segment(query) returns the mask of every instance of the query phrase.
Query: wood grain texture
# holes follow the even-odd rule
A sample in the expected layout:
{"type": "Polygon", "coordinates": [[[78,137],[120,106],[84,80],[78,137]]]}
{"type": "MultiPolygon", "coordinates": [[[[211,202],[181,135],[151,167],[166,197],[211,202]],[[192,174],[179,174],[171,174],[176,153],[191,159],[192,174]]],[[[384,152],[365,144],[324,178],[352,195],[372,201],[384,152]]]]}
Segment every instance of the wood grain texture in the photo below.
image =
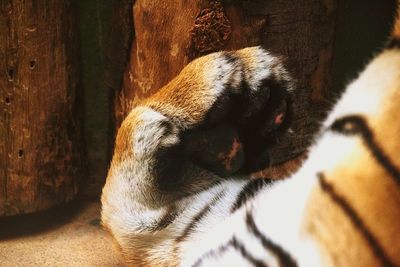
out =
{"type": "MultiPolygon", "coordinates": [[[[230,36],[222,49],[231,50],[261,44],[277,55],[283,55],[286,59],[286,64],[297,80],[298,86],[295,96],[294,110],[295,114],[291,133],[281,137],[277,145],[270,150],[274,160],[273,164],[284,162],[301,154],[308,145],[330,103],[329,96],[332,49],[336,17],[337,0],[292,0],[288,1],[276,0],[265,1],[256,0],[252,1],[222,1],[224,12],[230,24],[231,30],[230,36]]],[[[194,49],[191,38],[191,31],[198,15],[205,9],[210,7],[211,2],[206,0],[196,1],[171,1],[137,0],[133,7],[135,36],[132,44],[130,62],[125,72],[122,89],[116,93],[115,102],[115,115],[117,128],[130,109],[140,100],[155,92],[180,72],[183,67],[194,58],[203,55],[194,49]]]]}
{"type": "Polygon", "coordinates": [[[78,180],[81,174],[80,163],[79,122],[77,118],[78,51],[75,30],[70,1],[65,0],[59,1],[5,0],[0,2],[0,171],[0,215],[9,215],[39,211],[72,200],[78,191],[78,180]]]}

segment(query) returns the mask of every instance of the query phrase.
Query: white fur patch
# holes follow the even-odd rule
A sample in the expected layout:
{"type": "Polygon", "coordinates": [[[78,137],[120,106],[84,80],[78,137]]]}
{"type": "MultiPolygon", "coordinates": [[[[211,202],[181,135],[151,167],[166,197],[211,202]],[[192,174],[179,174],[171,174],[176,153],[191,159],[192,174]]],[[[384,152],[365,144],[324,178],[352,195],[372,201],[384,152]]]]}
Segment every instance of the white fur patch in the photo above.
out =
{"type": "Polygon", "coordinates": [[[167,118],[163,115],[155,111],[150,108],[144,107],[138,107],[134,109],[141,114],[139,117],[140,122],[136,125],[135,130],[132,134],[133,134],[133,149],[135,156],[139,157],[147,155],[152,156],[152,153],[156,150],[158,146],[171,146],[179,142],[178,129],[171,124],[172,132],[167,132],[165,126],[161,123],[165,122],[169,123],[167,118]]]}
{"type": "Polygon", "coordinates": [[[242,72],[241,65],[228,62],[228,60],[224,57],[222,53],[215,53],[211,62],[210,68],[205,70],[204,75],[207,82],[210,86],[215,92],[217,96],[221,95],[229,84],[233,90],[238,90],[242,79],[242,72]]]}

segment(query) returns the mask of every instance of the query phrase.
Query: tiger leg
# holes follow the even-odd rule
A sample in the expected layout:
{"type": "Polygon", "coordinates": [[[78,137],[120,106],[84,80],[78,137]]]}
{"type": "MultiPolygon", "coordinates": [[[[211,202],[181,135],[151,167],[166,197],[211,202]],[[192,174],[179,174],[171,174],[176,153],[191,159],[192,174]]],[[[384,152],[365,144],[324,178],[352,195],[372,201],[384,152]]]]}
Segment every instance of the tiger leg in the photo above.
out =
{"type": "MultiPolygon", "coordinates": [[[[279,59],[272,56],[258,46],[233,52],[219,52],[196,60],[190,64],[172,81],[157,93],[134,108],[123,122],[117,134],[114,154],[102,196],[102,222],[114,236],[124,254],[138,265],[146,258],[141,253],[148,253],[147,243],[180,239],[176,227],[169,225],[184,221],[174,221],[176,214],[181,214],[190,208],[188,216],[196,213],[196,205],[202,205],[206,199],[218,197],[218,188],[212,186],[219,180],[217,176],[189,162],[185,156],[182,138],[186,132],[203,127],[212,127],[231,117],[235,117],[237,122],[242,122],[262,111],[272,96],[285,103],[285,97],[293,87],[289,76],[282,66],[279,59]]],[[[229,190],[237,191],[246,183],[242,181],[234,184],[229,190]]]]}

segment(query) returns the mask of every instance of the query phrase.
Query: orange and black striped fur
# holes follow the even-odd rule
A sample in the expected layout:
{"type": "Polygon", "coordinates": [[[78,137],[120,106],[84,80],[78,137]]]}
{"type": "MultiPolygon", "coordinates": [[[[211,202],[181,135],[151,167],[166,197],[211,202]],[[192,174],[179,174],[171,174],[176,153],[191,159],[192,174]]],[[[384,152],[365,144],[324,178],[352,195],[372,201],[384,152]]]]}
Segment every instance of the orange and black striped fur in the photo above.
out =
{"type": "MultiPolygon", "coordinates": [[[[114,155],[102,197],[102,220],[105,227],[112,233],[126,261],[134,266],[400,266],[400,84],[400,22],[398,19],[387,47],[371,61],[355,81],[350,84],[324,123],[307,159],[300,170],[286,179],[274,182],[267,180],[250,180],[240,171],[224,178],[190,159],[184,145],[192,135],[188,134],[197,129],[211,129],[229,121],[241,134],[241,126],[274,103],[286,103],[294,87],[291,78],[279,60],[260,47],[253,47],[231,52],[219,52],[198,59],[189,64],[175,79],[153,96],[142,102],[130,112],[118,131],[114,155]]],[[[270,123],[253,131],[269,132],[270,123]]],[[[241,145],[246,146],[246,140],[242,141],[241,145]]],[[[282,122],[273,118],[278,125],[282,122]]]]}

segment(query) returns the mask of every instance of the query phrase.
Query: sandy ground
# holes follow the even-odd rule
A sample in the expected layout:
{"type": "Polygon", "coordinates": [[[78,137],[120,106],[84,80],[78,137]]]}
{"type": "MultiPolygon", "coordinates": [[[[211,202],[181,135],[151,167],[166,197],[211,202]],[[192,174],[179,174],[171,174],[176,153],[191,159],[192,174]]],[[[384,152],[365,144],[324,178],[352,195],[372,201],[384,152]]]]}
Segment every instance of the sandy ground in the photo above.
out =
{"type": "Polygon", "coordinates": [[[50,211],[37,214],[6,218],[0,218],[0,266],[105,266],[124,266],[117,253],[111,238],[99,225],[99,215],[100,205],[96,202],[75,202],[63,207],[59,207],[50,211]]]}

